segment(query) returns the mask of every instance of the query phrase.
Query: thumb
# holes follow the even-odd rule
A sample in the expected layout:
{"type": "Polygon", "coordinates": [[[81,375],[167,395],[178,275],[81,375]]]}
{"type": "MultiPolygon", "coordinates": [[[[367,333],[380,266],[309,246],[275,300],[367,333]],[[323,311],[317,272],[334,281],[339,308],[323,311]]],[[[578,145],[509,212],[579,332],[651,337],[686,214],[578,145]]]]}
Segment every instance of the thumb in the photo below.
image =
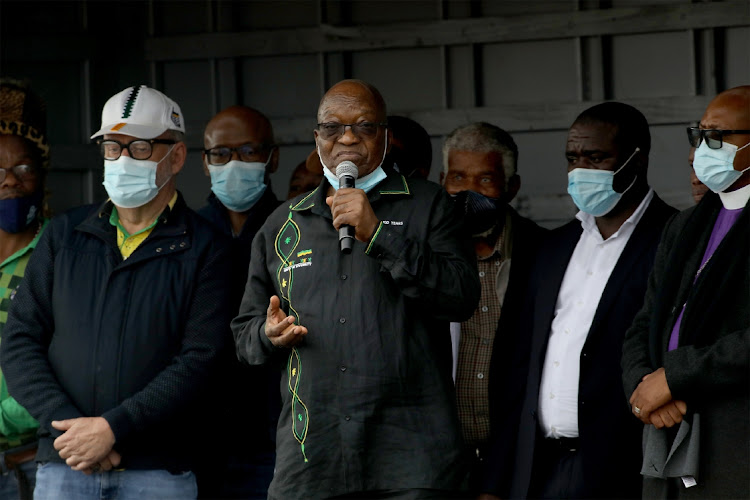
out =
{"type": "Polygon", "coordinates": [[[73,421],[69,419],[68,420],[58,421],[52,421],[51,423],[52,427],[56,429],[57,430],[65,431],[69,429],[73,425],[73,421]]]}
{"type": "Polygon", "coordinates": [[[325,201],[328,206],[331,207],[333,202],[333,197],[331,196],[327,196],[329,197],[326,197],[325,201]]]}
{"type": "Polygon", "coordinates": [[[109,455],[108,457],[113,466],[113,467],[117,467],[120,464],[121,460],[121,456],[117,451],[113,450],[112,450],[109,455]]]}

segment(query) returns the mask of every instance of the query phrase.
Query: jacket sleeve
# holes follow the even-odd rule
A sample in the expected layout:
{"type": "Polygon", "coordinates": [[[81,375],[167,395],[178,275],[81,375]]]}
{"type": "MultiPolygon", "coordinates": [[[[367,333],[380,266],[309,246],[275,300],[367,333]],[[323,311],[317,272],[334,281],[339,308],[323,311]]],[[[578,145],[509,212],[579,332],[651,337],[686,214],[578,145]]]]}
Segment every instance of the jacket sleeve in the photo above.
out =
{"type": "MultiPolygon", "coordinates": [[[[270,298],[274,295],[279,295],[272,285],[271,278],[268,274],[267,267],[266,243],[267,235],[264,230],[268,225],[267,223],[256,236],[253,241],[247,283],[238,314],[231,323],[238,358],[252,365],[261,365],[267,362],[276,355],[288,350],[276,348],[265,334],[265,327],[266,314],[270,298]]],[[[284,304],[282,300],[282,309],[284,304]]]]}
{"type": "Polygon", "coordinates": [[[59,225],[53,220],[41,236],[29,260],[25,275],[11,304],[0,347],[0,363],[11,395],[46,429],[56,435],[61,434],[50,427],[50,421],[84,417],[58,383],[47,357],[47,351],[55,328],[52,313],[53,272],[55,256],[53,236],[59,225]]]}
{"type": "Polygon", "coordinates": [[[128,437],[131,433],[143,430],[178,414],[191,400],[189,394],[200,394],[208,381],[223,348],[231,338],[227,326],[231,318],[229,308],[230,301],[229,296],[230,260],[228,254],[228,248],[223,239],[209,247],[197,273],[179,353],[173,358],[172,362],[142,389],[102,415],[108,422],[118,442],[128,437]]]}
{"type": "Polygon", "coordinates": [[[468,320],[476,309],[480,296],[480,284],[477,272],[476,259],[470,240],[461,229],[461,221],[452,202],[444,191],[440,189],[433,201],[428,222],[426,241],[422,241],[403,235],[381,221],[366,248],[366,253],[379,261],[382,269],[389,273],[404,295],[421,301],[424,307],[428,307],[436,319],[458,322],[468,320]]]}
{"type": "Polygon", "coordinates": [[[750,327],[742,330],[734,331],[722,336],[715,342],[707,346],[700,347],[692,345],[682,346],[664,354],[665,373],[673,398],[688,401],[703,400],[710,399],[712,395],[732,388],[747,395],[748,377],[750,370],[750,327]]]}
{"type": "Polygon", "coordinates": [[[660,367],[653,365],[650,345],[652,341],[650,334],[652,316],[655,310],[659,290],[672,246],[678,234],[673,225],[676,215],[667,222],[662,233],[662,238],[658,246],[653,266],[649,277],[643,305],[635,317],[630,327],[626,332],[623,344],[621,366],[623,374],[623,384],[625,396],[628,400],[645,375],[651,373],[660,367]]]}

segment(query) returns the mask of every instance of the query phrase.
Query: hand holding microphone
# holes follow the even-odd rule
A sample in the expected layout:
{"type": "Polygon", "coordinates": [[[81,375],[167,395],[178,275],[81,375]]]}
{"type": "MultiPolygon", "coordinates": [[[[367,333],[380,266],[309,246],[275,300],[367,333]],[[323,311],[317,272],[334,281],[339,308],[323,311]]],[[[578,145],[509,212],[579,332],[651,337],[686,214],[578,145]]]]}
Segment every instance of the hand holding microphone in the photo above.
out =
{"type": "Polygon", "coordinates": [[[340,251],[345,254],[351,253],[355,238],[363,242],[368,242],[380,222],[373,211],[365,192],[359,189],[355,189],[355,181],[359,174],[358,169],[352,161],[343,161],[336,167],[336,175],[339,180],[339,188],[334,195],[327,198],[326,202],[331,209],[334,227],[339,231],[340,251]]]}

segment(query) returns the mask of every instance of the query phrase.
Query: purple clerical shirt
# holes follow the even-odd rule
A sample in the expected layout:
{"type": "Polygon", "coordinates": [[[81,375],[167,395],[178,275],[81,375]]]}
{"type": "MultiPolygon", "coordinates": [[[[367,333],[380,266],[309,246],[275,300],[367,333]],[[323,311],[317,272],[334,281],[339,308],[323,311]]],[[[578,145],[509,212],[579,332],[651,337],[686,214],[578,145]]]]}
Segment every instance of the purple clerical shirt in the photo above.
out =
{"type": "MultiPolygon", "coordinates": [[[[725,236],[739,217],[743,209],[728,210],[722,207],[717,218],[712,231],[707,247],[703,256],[699,270],[696,274],[694,281],[697,279],[704,266],[708,261],[725,236]]],[[[667,351],[670,351],[678,347],[679,333],[681,323],[685,308],[684,303],[682,309],[676,321],[671,333],[667,351]]]]}

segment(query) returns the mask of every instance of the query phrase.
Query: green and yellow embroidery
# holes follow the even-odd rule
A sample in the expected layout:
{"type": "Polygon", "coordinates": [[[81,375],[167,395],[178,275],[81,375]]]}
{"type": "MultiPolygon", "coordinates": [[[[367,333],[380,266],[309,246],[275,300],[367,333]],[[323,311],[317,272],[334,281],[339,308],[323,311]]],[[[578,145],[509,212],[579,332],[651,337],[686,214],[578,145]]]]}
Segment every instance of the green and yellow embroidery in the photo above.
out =
{"type": "MultiPolygon", "coordinates": [[[[292,294],[294,270],[294,262],[293,257],[300,239],[300,228],[292,218],[292,212],[290,212],[286,221],[277,234],[275,241],[275,250],[280,260],[276,275],[282,300],[288,304],[290,314],[295,314],[296,324],[300,324],[300,318],[299,314],[292,305],[292,294]],[[282,276],[287,273],[286,277],[282,276]]],[[[288,361],[288,388],[292,396],[292,429],[294,437],[300,444],[304,461],[308,462],[305,452],[305,443],[309,421],[309,416],[306,406],[299,396],[298,392],[302,368],[300,355],[296,348],[292,348],[288,361]]],[[[297,257],[312,254],[311,249],[298,252],[297,257]]]]}

